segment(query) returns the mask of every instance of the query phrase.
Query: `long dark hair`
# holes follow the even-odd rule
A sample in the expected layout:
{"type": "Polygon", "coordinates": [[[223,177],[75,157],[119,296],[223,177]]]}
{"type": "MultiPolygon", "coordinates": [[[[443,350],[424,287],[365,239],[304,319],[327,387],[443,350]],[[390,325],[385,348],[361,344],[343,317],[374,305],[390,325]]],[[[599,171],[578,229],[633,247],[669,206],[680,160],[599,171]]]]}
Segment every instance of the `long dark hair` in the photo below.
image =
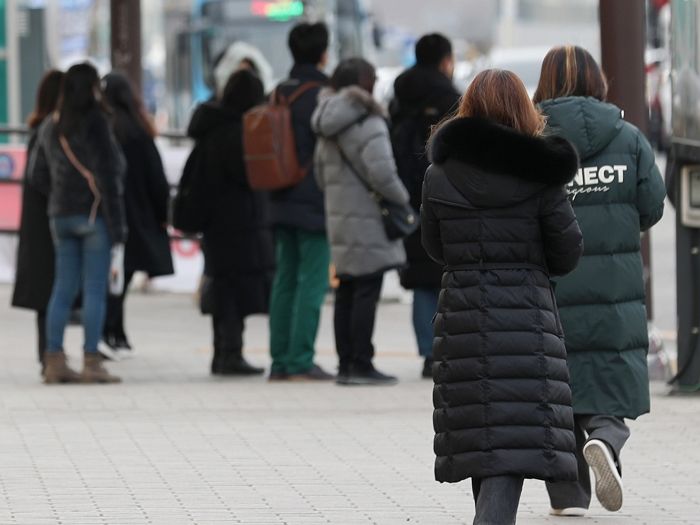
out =
{"type": "Polygon", "coordinates": [[[220,102],[221,107],[229,109],[241,114],[264,101],[264,88],[262,82],[256,74],[249,70],[245,69],[241,69],[230,76],[224,89],[220,102]]]}
{"type": "Polygon", "coordinates": [[[122,74],[112,72],[104,77],[104,93],[106,102],[113,113],[112,119],[114,131],[118,141],[123,143],[134,134],[135,129],[140,129],[152,138],[156,136],[156,130],[145,109],[142,100],[134,91],[129,80],[122,74]]]}
{"type": "Polygon", "coordinates": [[[608,87],[605,76],[598,64],[589,52],[578,46],[567,45],[551,49],[545,57],[542,65],[539,83],[533,99],[538,104],[544,100],[570,96],[592,97],[602,101],[606,99],[608,87]]]}
{"type": "Polygon", "coordinates": [[[102,102],[99,78],[96,68],[87,62],[71,66],[66,73],[63,82],[63,86],[58,106],[59,117],[57,127],[59,132],[63,134],[70,134],[78,130],[86,118],[95,110],[106,111],[102,102]]]}
{"type": "Polygon", "coordinates": [[[37,91],[35,107],[27,121],[29,127],[33,129],[37,128],[43,121],[46,117],[56,109],[61,91],[61,87],[65,74],[58,70],[50,70],[44,74],[37,91]]]}

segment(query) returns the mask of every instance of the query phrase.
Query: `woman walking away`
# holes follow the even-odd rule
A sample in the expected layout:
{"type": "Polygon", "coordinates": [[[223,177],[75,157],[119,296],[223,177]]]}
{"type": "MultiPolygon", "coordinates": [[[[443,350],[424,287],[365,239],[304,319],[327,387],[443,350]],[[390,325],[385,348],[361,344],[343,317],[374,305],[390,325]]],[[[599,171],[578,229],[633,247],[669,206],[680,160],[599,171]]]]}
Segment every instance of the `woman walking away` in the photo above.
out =
{"type": "Polygon", "coordinates": [[[48,210],[56,254],[55,278],[47,315],[47,348],[44,377],[46,383],[74,382],[103,383],[119,382],[119,378],[109,374],[103,366],[98,347],[103,328],[108,284],[110,273],[116,278],[117,268],[111,264],[110,250],[114,245],[116,253],[126,240],[127,233],[122,196],[122,188],[125,165],[122,155],[110,129],[100,98],[100,86],[97,71],[91,64],[83,63],[71,67],[66,74],[57,111],[44,121],[38,132],[36,146],[30,159],[29,180],[48,196],[48,210]],[[64,333],[74,299],[81,289],[83,300],[84,349],[85,355],[82,374],[78,374],[68,367],[63,348],[64,333]]]}
{"type": "Polygon", "coordinates": [[[339,358],[338,384],[394,384],[397,378],[380,373],[373,365],[374,349],[372,339],[377,305],[380,295],[384,272],[405,264],[405,253],[401,240],[388,240],[374,193],[390,201],[403,204],[409,203],[409,195],[398,177],[392,152],[388,129],[382,110],[371,96],[376,78],[374,67],[363,59],[356,58],[342,61],[331,78],[331,87],[321,92],[319,105],[312,118],[312,126],[320,138],[316,151],[316,178],[325,195],[326,219],[332,258],[340,283],[336,293],[334,320],[336,346],[339,358]]]}
{"type": "Polygon", "coordinates": [[[638,129],[624,120],[620,108],[606,102],[606,81],[599,67],[588,52],[578,47],[568,46],[552,49],[545,58],[535,99],[547,116],[549,131],[572,142],[580,155],[582,167],[567,188],[583,233],[585,249],[581,264],[573,273],[557,281],[556,294],[565,331],[572,390],[579,475],[578,482],[548,484],[553,515],[584,515],[591,498],[590,465],[596,478],[596,494],[603,507],[610,511],[620,510],[623,500],[620,460],[620,452],[630,433],[623,419],[634,419],[650,410],[647,360],[648,341],[640,232],[647,230],[662,218],[665,194],[664,183],[656,166],[650,145],[638,129]]]}
{"type": "MultiPolygon", "coordinates": [[[[44,363],[44,353],[46,349],[46,312],[51,294],[54,276],[54,251],[47,212],[47,197],[30,183],[26,171],[23,183],[21,224],[20,225],[16,275],[11,306],[31,309],[37,312],[38,357],[43,373],[44,363]]],[[[57,103],[64,74],[56,70],[51,70],[45,74],[39,86],[35,108],[28,121],[30,132],[27,148],[27,156],[30,157],[36,146],[37,129],[46,117],[54,111],[57,103]]]]}
{"type": "Polygon", "coordinates": [[[124,301],[131,279],[136,271],[146,272],[150,278],[173,274],[173,266],[167,229],[167,216],[169,196],[169,188],[159,153],[153,140],[156,132],[139,99],[126,78],[113,72],[104,78],[104,90],[106,102],[112,111],[112,124],[115,136],[122,149],[127,165],[124,194],[124,199],[129,236],[125,246],[124,265],[124,287],[120,294],[109,296],[103,337],[106,344],[120,357],[130,354],[132,349],[124,328],[124,301]]]}
{"type": "Polygon", "coordinates": [[[205,275],[212,280],[204,293],[209,296],[213,323],[214,354],[210,373],[217,375],[260,375],[265,371],[248,363],[242,355],[244,320],[249,315],[268,312],[270,292],[274,269],[274,250],[266,195],[251,190],[247,181],[242,146],[242,114],[264,100],[263,84],[255,74],[247,70],[240,70],[231,76],[218,103],[205,103],[198,107],[189,126],[188,134],[195,140],[196,177],[208,210],[203,236],[203,249],[205,260],[205,275]]]}
{"type": "Polygon", "coordinates": [[[514,524],[524,478],[572,482],[577,476],[569,379],[564,341],[549,277],[573,271],[582,252],[582,237],[564,187],[575,175],[578,163],[575,151],[567,141],[557,137],[541,137],[545,121],[533,105],[521,80],[510,71],[488,70],[476,75],[461,102],[457,116],[440,127],[431,141],[432,164],[425,178],[422,209],[423,244],[432,258],[446,267],[435,322],[434,410],[436,480],[453,483],[471,477],[476,505],[475,524],[514,524]]]}

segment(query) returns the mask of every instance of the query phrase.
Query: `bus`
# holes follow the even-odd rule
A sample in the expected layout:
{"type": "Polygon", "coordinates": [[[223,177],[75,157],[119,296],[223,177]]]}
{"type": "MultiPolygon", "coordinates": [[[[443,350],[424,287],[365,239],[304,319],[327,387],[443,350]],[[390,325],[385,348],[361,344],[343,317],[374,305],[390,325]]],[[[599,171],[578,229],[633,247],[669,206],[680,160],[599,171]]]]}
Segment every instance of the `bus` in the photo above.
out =
{"type": "Polygon", "coordinates": [[[340,59],[352,56],[373,57],[375,47],[371,17],[366,0],[194,0],[190,15],[171,34],[171,40],[167,43],[169,73],[166,82],[166,91],[169,95],[168,112],[173,119],[171,127],[182,128],[186,123],[193,106],[212,97],[213,71],[217,60],[230,45],[236,42],[244,42],[259,49],[271,65],[275,82],[283,80],[291,67],[291,59],[287,46],[287,36],[292,26],[302,21],[323,21],[328,25],[331,35],[330,53],[332,65],[340,59]]]}

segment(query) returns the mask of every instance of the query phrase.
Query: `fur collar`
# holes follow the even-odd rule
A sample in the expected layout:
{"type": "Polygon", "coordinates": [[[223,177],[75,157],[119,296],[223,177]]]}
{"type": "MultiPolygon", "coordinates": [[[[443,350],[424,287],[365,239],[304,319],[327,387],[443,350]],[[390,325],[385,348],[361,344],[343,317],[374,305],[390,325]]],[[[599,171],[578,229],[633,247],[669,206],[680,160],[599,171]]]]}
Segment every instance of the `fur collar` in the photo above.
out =
{"type": "Polygon", "coordinates": [[[457,118],[447,123],[437,131],[430,144],[431,158],[435,164],[443,164],[449,160],[455,160],[488,172],[509,175],[524,180],[552,185],[564,185],[572,180],[578,168],[578,156],[573,146],[566,140],[558,136],[536,137],[528,136],[489,120],[477,118],[457,118]]]}

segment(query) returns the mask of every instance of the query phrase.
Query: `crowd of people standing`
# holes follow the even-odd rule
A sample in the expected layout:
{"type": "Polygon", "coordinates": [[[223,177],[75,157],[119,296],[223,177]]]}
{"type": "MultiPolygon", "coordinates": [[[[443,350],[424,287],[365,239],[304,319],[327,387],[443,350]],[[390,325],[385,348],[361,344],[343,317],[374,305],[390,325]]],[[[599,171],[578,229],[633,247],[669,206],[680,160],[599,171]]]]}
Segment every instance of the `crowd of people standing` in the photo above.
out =
{"type": "MultiPolygon", "coordinates": [[[[327,78],[329,35],[325,25],[303,23],[292,29],[288,40],[295,67],[268,99],[262,58],[233,52],[217,70],[216,95],[195,110],[187,132],[195,143],[184,173],[205,203],[197,217],[205,261],[201,310],[213,316],[213,375],[264,374],[243,357],[243,332],[247,315],[269,312],[271,381],[334,381],[340,385],[392,385],[398,379],[375,368],[372,338],[384,273],[399,269],[403,286],[414,291],[412,318],[424,376],[434,379],[435,477],[442,482],[472,480],[477,524],[514,524],[524,478],[546,480],[553,515],[584,515],[591,499],[590,466],[594,471],[596,496],[607,510],[618,511],[623,502],[621,451],[630,433],[625,421],[648,412],[647,334],[639,234],[661,220],[665,191],[649,142],[607,99],[607,79],[589,53],[571,45],[552,49],[545,59],[534,101],[516,74],[494,69],[479,73],[462,96],[452,85],[454,58],[449,40],[440,34],[425,35],[416,45],[416,64],[395,80],[395,98],[387,111],[372,97],[377,72],[362,58],[344,59],[327,78]],[[248,174],[246,115],[255,107],[286,100],[297,159],[305,175],[298,184],[268,192],[255,191],[248,174]],[[331,268],[336,282],[334,320],[338,370],[333,374],[315,363],[315,341],[331,268]],[[399,207],[421,216],[405,235],[390,235],[386,220],[399,207]]],[[[103,354],[130,352],[123,314],[125,293],[135,270],[154,276],[172,273],[167,234],[168,187],[153,139],[155,131],[126,78],[114,73],[101,81],[92,65],[78,64],[64,73],[53,71],[44,77],[32,119],[14,305],[36,309],[44,382],[119,382],[104,367],[100,339],[108,345],[103,354]],[[63,352],[63,332],[77,300],[81,303],[85,336],[83,372],[71,369],[63,352]]]]}

